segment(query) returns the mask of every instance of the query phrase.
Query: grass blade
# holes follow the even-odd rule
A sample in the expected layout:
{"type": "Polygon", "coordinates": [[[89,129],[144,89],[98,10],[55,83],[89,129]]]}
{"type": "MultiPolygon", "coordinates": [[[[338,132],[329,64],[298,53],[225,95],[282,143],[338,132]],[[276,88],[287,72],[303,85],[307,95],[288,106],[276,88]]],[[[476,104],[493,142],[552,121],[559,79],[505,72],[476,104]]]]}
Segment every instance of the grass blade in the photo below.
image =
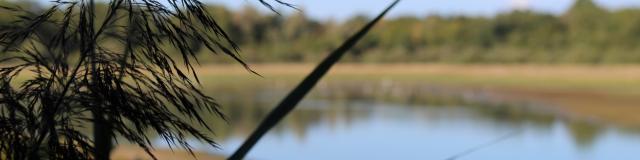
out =
{"type": "Polygon", "coordinates": [[[396,0],[374,19],[365,26],[358,32],[347,40],[338,48],[334,51],[317,66],[300,84],[283,99],[275,109],[271,111],[258,127],[232,156],[227,159],[232,160],[238,160],[243,159],[246,155],[261,138],[265,134],[287,115],[288,113],[292,111],[295,107],[317,83],[345,53],[353,47],[363,36],[367,34],[370,29],[392,8],[400,1],[396,0]]]}

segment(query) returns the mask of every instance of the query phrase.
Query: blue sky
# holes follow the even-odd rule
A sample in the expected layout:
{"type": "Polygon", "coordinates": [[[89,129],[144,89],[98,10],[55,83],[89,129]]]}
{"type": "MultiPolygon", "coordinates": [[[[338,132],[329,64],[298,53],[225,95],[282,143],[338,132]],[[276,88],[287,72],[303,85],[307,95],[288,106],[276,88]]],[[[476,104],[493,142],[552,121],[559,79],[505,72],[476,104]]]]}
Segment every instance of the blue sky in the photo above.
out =
{"type": "MultiPolygon", "coordinates": [[[[458,15],[462,14],[466,15],[491,16],[501,12],[509,11],[515,9],[529,9],[538,11],[549,12],[558,14],[563,12],[570,7],[574,0],[403,0],[390,14],[390,16],[407,15],[413,15],[422,16],[430,14],[451,15],[458,15]]],[[[304,13],[314,18],[323,19],[332,18],[340,20],[355,14],[363,14],[371,16],[382,10],[392,0],[282,0],[296,5],[303,9],[304,13]]],[[[640,0],[595,0],[598,4],[611,9],[616,9],[630,7],[640,7],[640,0]]],[[[237,9],[247,5],[260,5],[258,0],[201,0],[207,2],[221,4],[237,9]]],[[[281,6],[279,6],[280,10],[285,13],[294,11],[292,9],[281,6]]],[[[39,0],[44,2],[49,0],[39,0]]],[[[269,2],[274,0],[265,0],[269,2]]]]}
{"type": "MultiPolygon", "coordinates": [[[[416,15],[421,16],[430,14],[453,15],[460,15],[458,14],[488,16],[495,15],[496,13],[508,11],[517,8],[525,8],[540,11],[556,13],[561,13],[571,6],[574,0],[403,0],[391,14],[392,16],[405,15],[416,15]]],[[[340,19],[355,14],[361,14],[374,15],[392,1],[390,0],[283,0],[295,4],[304,9],[304,13],[315,18],[335,18],[340,19]]],[[[628,7],[640,7],[640,0],[596,0],[597,3],[607,8],[616,9],[628,7]]],[[[204,0],[207,2],[222,4],[235,8],[239,8],[245,5],[259,5],[258,0],[204,0]]],[[[280,7],[283,11],[291,10],[284,7],[280,7]]]]}

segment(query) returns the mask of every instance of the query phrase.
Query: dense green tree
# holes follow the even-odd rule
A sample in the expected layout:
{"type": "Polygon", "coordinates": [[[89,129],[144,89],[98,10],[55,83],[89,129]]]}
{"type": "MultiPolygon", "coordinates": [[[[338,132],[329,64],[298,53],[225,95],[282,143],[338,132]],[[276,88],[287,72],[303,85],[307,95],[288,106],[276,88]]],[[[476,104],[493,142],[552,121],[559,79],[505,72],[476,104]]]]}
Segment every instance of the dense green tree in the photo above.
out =
{"type": "Polygon", "coordinates": [[[574,4],[563,17],[569,30],[568,29],[571,40],[574,44],[597,44],[604,34],[606,34],[606,25],[609,24],[608,11],[602,8],[597,5],[591,0],[577,0],[574,4]]]}

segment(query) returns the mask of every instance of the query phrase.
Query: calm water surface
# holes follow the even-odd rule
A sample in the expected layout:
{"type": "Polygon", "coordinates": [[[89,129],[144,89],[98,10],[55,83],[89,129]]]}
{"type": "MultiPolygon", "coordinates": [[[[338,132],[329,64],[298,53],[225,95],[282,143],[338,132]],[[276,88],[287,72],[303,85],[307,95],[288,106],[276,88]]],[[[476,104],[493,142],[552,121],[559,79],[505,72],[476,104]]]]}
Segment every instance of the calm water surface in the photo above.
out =
{"type": "MultiPolygon", "coordinates": [[[[444,103],[432,104],[414,100],[386,98],[375,98],[371,95],[345,96],[338,98],[315,93],[306,100],[274,130],[269,132],[248,155],[249,159],[264,160],[303,159],[307,160],[350,159],[471,159],[548,160],[594,160],[633,159],[640,158],[640,132],[629,129],[616,128],[611,125],[591,122],[587,120],[570,119],[558,114],[537,109],[541,107],[527,103],[497,103],[490,100],[479,102],[453,101],[449,100],[444,103]]],[[[218,154],[229,155],[234,151],[275,103],[284,92],[274,92],[272,88],[244,93],[242,98],[221,98],[231,120],[230,128],[218,132],[222,150],[213,149],[194,141],[197,150],[218,154]]],[[[415,97],[402,95],[402,97],[415,97]]]]}

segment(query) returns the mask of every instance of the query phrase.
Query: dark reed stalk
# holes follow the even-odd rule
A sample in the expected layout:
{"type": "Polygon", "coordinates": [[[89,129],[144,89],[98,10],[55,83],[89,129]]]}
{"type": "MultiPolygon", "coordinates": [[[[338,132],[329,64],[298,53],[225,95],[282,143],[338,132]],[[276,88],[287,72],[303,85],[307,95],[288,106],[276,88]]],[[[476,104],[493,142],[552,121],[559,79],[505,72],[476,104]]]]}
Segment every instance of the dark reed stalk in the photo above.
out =
{"type": "Polygon", "coordinates": [[[395,6],[400,0],[396,0],[391,4],[374,19],[365,26],[358,32],[343,43],[340,47],[335,50],[316,67],[306,78],[283,99],[276,108],[270,112],[264,120],[259,124],[257,128],[241,146],[227,159],[232,160],[238,160],[243,159],[246,155],[261,138],[265,134],[272,128],[290,112],[296,107],[296,106],[316,84],[331,68],[335,64],[340,60],[342,56],[356,44],[377,22],[383,18],[385,14],[395,6]]]}
{"type": "Polygon", "coordinates": [[[468,149],[462,152],[456,154],[452,156],[445,159],[446,160],[456,160],[461,158],[465,156],[480,150],[497,144],[501,142],[514,137],[520,134],[523,131],[515,131],[510,133],[509,133],[499,137],[493,140],[486,143],[481,144],[468,149]]]}

